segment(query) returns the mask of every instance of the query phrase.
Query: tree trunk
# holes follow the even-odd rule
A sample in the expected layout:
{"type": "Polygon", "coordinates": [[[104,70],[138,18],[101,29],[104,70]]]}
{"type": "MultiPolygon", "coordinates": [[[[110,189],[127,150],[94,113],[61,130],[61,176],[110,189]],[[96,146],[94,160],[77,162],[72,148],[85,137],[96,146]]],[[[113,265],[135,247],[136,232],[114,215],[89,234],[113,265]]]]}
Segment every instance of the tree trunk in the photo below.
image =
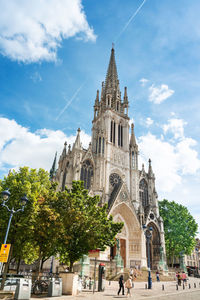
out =
{"type": "Polygon", "coordinates": [[[19,257],[17,265],[17,271],[16,269],[18,275],[20,266],[21,261],[21,257],[20,259],[19,257]]]}
{"type": "Polygon", "coordinates": [[[35,275],[37,279],[39,276],[39,274],[41,270],[41,263],[42,255],[43,254],[39,253],[39,257],[36,265],[36,270],[35,275]]]}
{"type": "Polygon", "coordinates": [[[43,259],[42,257],[40,268],[41,272],[43,269],[43,265],[46,260],[47,259],[43,259]]]}
{"type": "Polygon", "coordinates": [[[72,272],[73,268],[73,266],[74,262],[72,261],[70,261],[69,272],[72,272]]]}
{"type": "Polygon", "coordinates": [[[172,253],[172,268],[174,268],[174,250],[172,253]]]}

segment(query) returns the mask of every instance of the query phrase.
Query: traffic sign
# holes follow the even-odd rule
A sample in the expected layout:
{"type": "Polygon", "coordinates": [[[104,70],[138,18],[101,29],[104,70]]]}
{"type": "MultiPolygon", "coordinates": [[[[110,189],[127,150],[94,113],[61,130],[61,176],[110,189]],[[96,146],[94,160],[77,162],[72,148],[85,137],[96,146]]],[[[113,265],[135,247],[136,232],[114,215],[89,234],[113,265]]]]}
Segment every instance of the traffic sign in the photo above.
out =
{"type": "Polygon", "coordinates": [[[2,244],[0,254],[0,262],[7,262],[8,260],[10,248],[11,244],[2,244]]]}

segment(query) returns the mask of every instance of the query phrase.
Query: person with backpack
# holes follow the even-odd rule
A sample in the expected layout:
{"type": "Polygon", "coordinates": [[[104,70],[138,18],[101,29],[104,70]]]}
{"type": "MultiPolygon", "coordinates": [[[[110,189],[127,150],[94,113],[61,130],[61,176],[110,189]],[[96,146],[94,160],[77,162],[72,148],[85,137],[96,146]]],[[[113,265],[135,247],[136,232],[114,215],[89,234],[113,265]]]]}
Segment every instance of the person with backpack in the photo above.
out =
{"type": "Polygon", "coordinates": [[[124,279],[122,274],[119,278],[119,285],[118,296],[120,293],[122,289],[122,295],[124,295],[124,279]]]}
{"type": "Polygon", "coordinates": [[[131,297],[131,289],[133,286],[132,278],[130,275],[129,277],[125,284],[125,288],[127,288],[127,295],[125,296],[129,297],[127,296],[131,297]]]}

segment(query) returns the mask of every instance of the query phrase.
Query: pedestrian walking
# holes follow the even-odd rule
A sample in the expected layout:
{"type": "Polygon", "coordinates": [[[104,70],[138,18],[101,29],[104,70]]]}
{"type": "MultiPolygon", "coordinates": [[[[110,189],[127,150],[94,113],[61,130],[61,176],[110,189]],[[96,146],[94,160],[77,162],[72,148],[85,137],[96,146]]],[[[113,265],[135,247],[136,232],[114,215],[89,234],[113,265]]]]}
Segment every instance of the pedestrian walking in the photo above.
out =
{"type": "Polygon", "coordinates": [[[119,278],[119,285],[118,296],[120,293],[122,289],[122,295],[124,295],[124,278],[122,274],[119,278]]]}
{"type": "Polygon", "coordinates": [[[178,272],[177,277],[178,285],[181,286],[181,276],[180,272],[178,272]]]}
{"type": "Polygon", "coordinates": [[[127,288],[127,292],[126,296],[129,297],[131,297],[131,288],[133,287],[132,276],[129,276],[129,277],[125,284],[125,288],[127,288]]]}
{"type": "Polygon", "coordinates": [[[156,270],[156,276],[157,282],[160,282],[160,278],[159,275],[160,275],[158,270],[157,272],[156,270]]]}
{"type": "Polygon", "coordinates": [[[130,271],[130,276],[133,276],[134,270],[133,272],[133,268],[131,268],[130,271]]]}
{"type": "Polygon", "coordinates": [[[182,272],[182,280],[185,285],[187,285],[187,276],[185,272],[182,272]]]}

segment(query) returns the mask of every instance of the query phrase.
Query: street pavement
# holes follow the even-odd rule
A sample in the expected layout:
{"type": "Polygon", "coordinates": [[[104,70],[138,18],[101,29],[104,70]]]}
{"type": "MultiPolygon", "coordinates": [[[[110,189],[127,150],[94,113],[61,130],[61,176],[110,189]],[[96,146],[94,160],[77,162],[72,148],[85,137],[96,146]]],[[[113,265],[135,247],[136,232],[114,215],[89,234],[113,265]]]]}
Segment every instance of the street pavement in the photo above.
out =
{"type": "MultiPolygon", "coordinates": [[[[139,300],[147,299],[158,300],[200,300],[200,279],[196,278],[189,278],[187,285],[184,290],[182,286],[178,287],[177,291],[177,285],[175,281],[161,282],[153,282],[153,286],[151,290],[145,289],[146,283],[144,282],[134,282],[134,287],[131,291],[132,296],[128,299],[139,300]]],[[[118,289],[118,282],[110,282],[112,283],[106,282],[106,287],[104,292],[97,292],[93,293],[92,291],[82,291],[79,295],[75,296],[66,296],[64,295],[60,297],[56,297],[56,300],[72,300],[77,299],[77,300],[81,299],[86,300],[111,300],[127,298],[125,294],[125,296],[120,295],[120,296],[117,295],[118,289]]],[[[42,297],[45,299],[52,300],[52,298],[42,297]]],[[[32,300],[36,300],[33,297],[32,300]]]]}

